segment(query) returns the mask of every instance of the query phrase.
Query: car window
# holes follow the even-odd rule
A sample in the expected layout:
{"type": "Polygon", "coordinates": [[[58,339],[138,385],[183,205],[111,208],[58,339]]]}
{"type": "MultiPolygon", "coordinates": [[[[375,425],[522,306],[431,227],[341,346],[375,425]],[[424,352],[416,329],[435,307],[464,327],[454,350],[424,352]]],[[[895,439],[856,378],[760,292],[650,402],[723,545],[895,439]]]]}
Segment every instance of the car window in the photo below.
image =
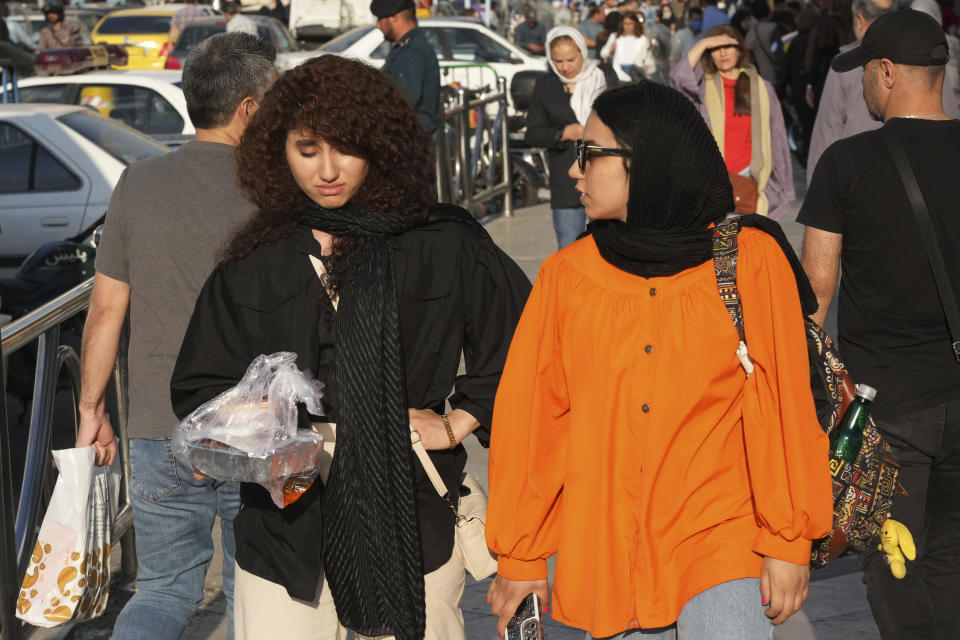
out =
{"type": "Polygon", "coordinates": [[[128,164],[166,153],[168,148],[144,134],[91,112],[79,110],[60,116],[58,120],[125,164],[128,164]]]}
{"type": "Polygon", "coordinates": [[[375,27],[362,27],[347,32],[331,40],[319,48],[320,50],[332,53],[341,53],[358,41],[375,27]]]}
{"type": "MultiPolygon", "coordinates": [[[[433,28],[423,28],[421,29],[426,39],[433,48],[437,56],[438,60],[444,59],[444,55],[437,31],[433,28]]],[[[374,51],[370,57],[373,59],[385,59],[388,55],[394,44],[384,40],[374,51]]]]}
{"type": "Polygon", "coordinates": [[[12,193],[29,191],[30,181],[31,158],[33,150],[33,142],[17,128],[5,123],[0,123],[0,193],[12,193]]]}
{"type": "Polygon", "coordinates": [[[26,87],[19,87],[19,98],[22,103],[61,103],[66,86],[65,84],[46,84],[26,87]]]}
{"type": "Polygon", "coordinates": [[[278,52],[287,52],[296,51],[300,49],[288,35],[283,27],[277,23],[271,22],[270,26],[272,33],[273,31],[278,52]]]}
{"type": "Polygon", "coordinates": [[[150,94],[146,133],[153,135],[172,134],[178,134],[182,132],[184,125],[184,120],[174,107],[163,97],[149,89],[150,94]]]}
{"type": "Polygon", "coordinates": [[[289,30],[284,25],[278,24],[275,26],[281,35],[281,41],[287,43],[287,47],[289,51],[293,52],[302,50],[302,48],[299,44],[293,37],[289,30]]]}
{"type": "Polygon", "coordinates": [[[447,27],[442,29],[449,41],[453,60],[468,63],[509,63],[512,57],[509,49],[494,40],[478,29],[447,27]]]}
{"type": "Polygon", "coordinates": [[[226,23],[219,24],[187,25],[177,39],[176,46],[176,53],[185,57],[198,45],[203,41],[212,36],[220,33],[224,33],[226,29],[226,23]]]}
{"type": "Polygon", "coordinates": [[[162,134],[179,133],[183,130],[184,120],[169,102],[154,90],[144,87],[129,85],[82,85],[79,97],[79,105],[93,107],[103,115],[116,119],[139,131],[150,134],[162,134]]]}
{"type": "Polygon", "coordinates": [[[261,23],[256,25],[257,30],[259,38],[274,45],[276,48],[277,43],[271,31],[267,25],[261,23]]]}
{"type": "Polygon", "coordinates": [[[78,189],[81,185],[81,181],[75,176],[61,163],[43,147],[36,145],[33,176],[33,191],[50,191],[73,190],[78,189]]]}
{"type": "Polygon", "coordinates": [[[19,129],[8,123],[0,123],[0,193],[18,193],[38,191],[56,191],[77,189],[82,185],[81,181],[43,147],[19,129]]]}
{"type": "Polygon", "coordinates": [[[168,33],[170,29],[171,16],[155,15],[134,15],[132,16],[109,16],[101,22],[96,32],[102,35],[125,34],[141,34],[168,33]]]}

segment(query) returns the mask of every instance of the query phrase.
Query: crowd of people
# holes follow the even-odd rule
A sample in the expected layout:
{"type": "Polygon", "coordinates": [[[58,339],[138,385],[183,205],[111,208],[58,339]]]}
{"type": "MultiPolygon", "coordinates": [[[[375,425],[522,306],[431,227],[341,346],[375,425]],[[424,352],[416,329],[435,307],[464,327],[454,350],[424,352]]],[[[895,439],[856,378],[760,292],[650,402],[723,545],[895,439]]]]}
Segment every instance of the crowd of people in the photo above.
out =
{"type": "Polygon", "coordinates": [[[487,596],[501,635],[524,597],[535,592],[555,619],[602,640],[768,640],[808,597],[811,545],[832,530],[833,502],[827,444],[810,387],[804,291],[820,304],[812,319],[822,324],[839,283],[839,343],[854,377],[882,389],[873,414],[900,462],[903,487],[892,514],[912,530],[919,547],[905,580],[896,579],[873,548],[861,557],[870,603],[883,639],[960,637],[960,554],[951,540],[960,516],[960,330],[950,324],[960,287],[960,222],[954,214],[950,161],[960,142],[950,89],[951,45],[940,23],[923,10],[896,10],[876,0],[796,12],[792,7],[751,6],[746,17],[716,2],[608,3],[588,10],[580,26],[544,27],[529,10],[514,35],[549,69],[535,84],[528,116],[528,142],[548,150],[552,216],[560,250],[544,261],[534,284],[467,211],[437,200],[432,135],[439,125],[439,68],[410,0],[373,0],[377,27],[394,46],[382,70],[337,55],[320,56],[278,76],[273,46],[240,28],[203,41],[184,63],[183,90],[197,137],[177,150],[126,168],[106,214],[83,345],[77,446],[95,446],[99,464],[118,455],[105,394],[129,312],[129,435],[138,562],[137,591],[117,619],[113,638],[178,639],[202,598],[203,578],[213,554],[213,520],[221,519],[229,638],[258,639],[282,632],[294,639],[463,640],[464,559],[454,537],[468,436],[490,447],[486,541],[498,564],[487,596]],[[237,384],[255,356],[283,351],[297,353],[297,365],[325,384],[321,414],[300,413],[300,426],[324,435],[318,480],[294,503],[280,509],[261,485],[204,478],[172,455],[171,433],[178,420],[237,384]],[[835,86],[859,77],[863,110],[882,128],[845,138],[814,117],[813,139],[836,137],[819,156],[798,220],[807,227],[801,261],[775,223],[795,198],[785,114],[799,85],[787,79],[796,62],[808,107],[832,98],[835,86]],[[737,285],[742,303],[742,336],[721,299],[713,246],[716,226],[740,213],[737,285]],[[448,493],[442,497],[410,448],[421,442],[448,493]],[[786,48],[781,28],[797,12],[809,30],[786,48]],[[927,210],[938,250],[926,246],[913,211],[927,210]],[[921,187],[919,202],[894,151],[899,143],[921,187]],[[860,39],[824,64],[819,57],[846,45],[847,29],[860,39]],[[557,557],[556,581],[548,585],[546,560],[557,557]],[[938,281],[935,256],[954,283],[938,281]]]}

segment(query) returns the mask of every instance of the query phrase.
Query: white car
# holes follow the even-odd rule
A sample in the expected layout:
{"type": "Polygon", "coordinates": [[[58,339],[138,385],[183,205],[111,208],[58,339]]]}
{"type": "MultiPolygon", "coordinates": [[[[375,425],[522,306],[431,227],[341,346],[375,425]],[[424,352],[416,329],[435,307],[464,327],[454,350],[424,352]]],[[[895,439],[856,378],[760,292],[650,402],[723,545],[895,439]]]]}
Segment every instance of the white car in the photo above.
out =
{"type": "Polygon", "coordinates": [[[104,115],[121,121],[137,130],[162,140],[179,140],[196,135],[195,129],[189,117],[182,89],[180,71],[110,70],[70,75],[26,78],[19,82],[20,103],[56,103],[92,107],[104,115]]]}
{"type": "Polygon", "coordinates": [[[125,167],[134,162],[165,153],[170,150],[152,138],[88,108],[68,105],[0,104],[0,268],[16,268],[33,251],[49,242],[59,241],[79,233],[105,213],[114,187],[125,167]]]}
{"type": "MultiPolygon", "coordinates": [[[[441,83],[446,84],[458,81],[462,86],[473,89],[496,89],[497,76],[506,77],[508,89],[513,75],[519,71],[527,70],[542,71],[547,69],[546,59],[525,52],[476,20],[464,18],[431,18],[418,21],[427,39],[435,49],[441,69],[441,83]]],[[[384,40],[380,30],[372,26],[354,28],[321,47],[320,51],[358,59],[378,67],[383,65],[392,45],[384,40]]]]}

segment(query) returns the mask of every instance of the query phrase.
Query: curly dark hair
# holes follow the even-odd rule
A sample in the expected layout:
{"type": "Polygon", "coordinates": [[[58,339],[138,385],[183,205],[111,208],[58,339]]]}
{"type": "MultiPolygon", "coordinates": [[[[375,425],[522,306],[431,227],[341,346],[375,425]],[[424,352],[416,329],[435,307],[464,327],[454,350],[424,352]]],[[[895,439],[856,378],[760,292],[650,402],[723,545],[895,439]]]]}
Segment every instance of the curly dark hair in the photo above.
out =
{"type": "MultiPolygon", "coordinates": [[[[437,202],[434,163],[430,137],[418,122],[414,110],[388,76],[368,64],[334,55],[323,55],[286,72],[267,93],[244,133],[237,150],[239,182],[248,197],[260,211],[236,233],[221,255],[224,264],[243,258],[259,246],[272,243],[288,235],[297,224],[298,211],[309,200],[296,183],[287,163],[285,148],[288,132],[298,129],[314,133],[342,153],[364,158],[368,163],[368,175],[350,203],[368,209],[399,212],[412,218],[425,219],[430,206],[437,202]]],[[[339,279],[335,274],[349,269],[349,260],[344,260],[352,244],[349,239],[341,238],[335,241],[333,259],[329,268],[332,285],[339,279]]]]}

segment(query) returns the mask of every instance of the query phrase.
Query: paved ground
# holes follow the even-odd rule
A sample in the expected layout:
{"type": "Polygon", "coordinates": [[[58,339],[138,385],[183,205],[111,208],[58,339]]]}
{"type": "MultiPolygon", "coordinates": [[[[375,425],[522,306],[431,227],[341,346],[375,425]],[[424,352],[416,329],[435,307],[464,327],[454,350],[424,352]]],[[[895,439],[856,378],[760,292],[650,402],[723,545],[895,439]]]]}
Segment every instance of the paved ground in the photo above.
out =
{"type": "MultiPolygon", "coordinates": [[[[776,631],[775,640],[857,640],[878,639],[879,635],[871,618],[855,560],[844,558],[825,570],[815,572],[809,598],[803,610],[776,631]]],[[[518,212],[510,219],[500,218],[487,222],[487,228],[498,244],[512,256],[530,277],[534,278],[542,260],[556,248],[548,205],[539,205],[518,212]]],[[[196,615],[184,636],[184,640],[221,640],[225,639],[224,599],[219,590],[219,564],[214,563],[208,575],[206,604],[196,615]]],[[[495,621],[484,601],[488,581],[476,582],[468,577],[463,603],[468,640],[492,640],[496,638],[495,621]]],[[[44,633],[34,637],[88,640],[109,638],[112,621],[128,595],[115,589],[108,612],[104,619],[78,625],[71,629],[44,633]]],[[[471,438],[466,442],[470,455],[467,471],[486,482],[486,451],[471,438]]],[[[546,640],[583,640],[583,633],[547,619],[546,640]]],[[[793,221],[795,214],[794,210],[781,221],[790,240],[799,249],[803,229],[793,221]]]]}

